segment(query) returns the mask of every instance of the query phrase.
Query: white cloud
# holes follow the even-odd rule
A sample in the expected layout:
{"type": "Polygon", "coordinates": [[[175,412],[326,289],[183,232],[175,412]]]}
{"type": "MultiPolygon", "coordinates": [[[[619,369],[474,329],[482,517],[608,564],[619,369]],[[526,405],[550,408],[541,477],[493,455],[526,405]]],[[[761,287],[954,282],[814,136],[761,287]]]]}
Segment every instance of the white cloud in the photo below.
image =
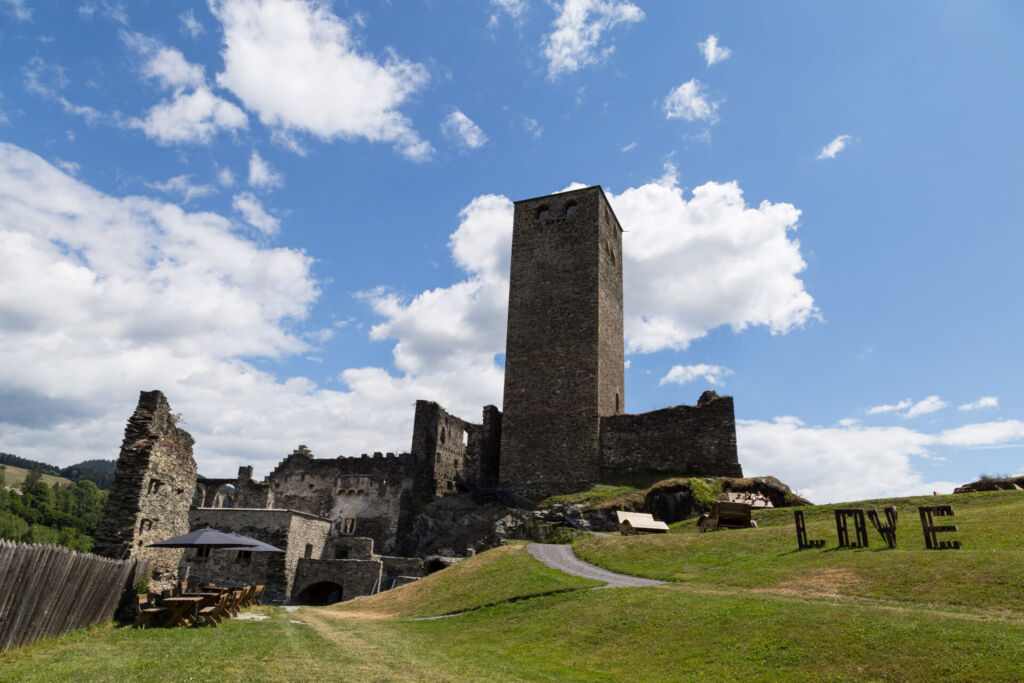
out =
{"type": "Polygon", "coordinates": [[[910,419],[923,415],[935,412],[949,405],[946,401],[942,401],[938,395],[933,395],[927,397],[916,403],[908,409],[904,417],[910,419]]]}
{"type": "Polygon", "coordinates": [[[713,123],[717,121],[718,117],[717,112],[721,102],[710,100],[707,95],[705,86],[698,79],[692,79],[672,90],[666,98],[663,104],[667,119],[680,118],[690,121],[703,120],[713,123]]]}
{"type": "Polygon", "coordinates": [[[942,431],[937,437],[937,441],[944,445],[956,447],[991,447],[1005,445],[1024,440],[1024,422],[1017,420],[1005,420],[992,422],[972,424],[942,431]]]}
{"type": "Polygon", "coordinates": [[[998,407],[998,398],[994,396],[984,396],[975,401],[958,406],[958,410],[963,411],[971,411],[981,409],[998,407]]]}
{"type": "Polygon", "coordinates": [[[488,139],[482,129],[463,113],[459,110],[455,110],[447,116],[441,125],[442,132],[445,136],[470,149],[476,149],[484,145],[488,139]]]}
{"type": "Polygon", "coordinates": [[[637,147],[637,143],[636,142],[632,142],[621,149],[622,152],[627,152],[631,151],[637,147]]]}
{"type": "Polygon", "coordinates": [[[489,23],[489,27],[494,28],[499,23],[501,14],[504,13],[514,20],[519,20],[526,10],[527,6],[525,0],[490,0],[490,4],[495,10],[490,16],[489,23]]]}
{"type": "Polygon", "coordinates": [[[702,364],[688,366],[674,365],[669,371],[659,382],[659,387],[669,383],[683,384],[700,379],[712,385],[722,385],[724,377],[734,374],[731,369],[717,365],[702,364]]]}
{"type": "Polygon", "coordinates": [[[193,185],[190,181],[190,176],[185,174],[176,176],[164,182],[147,183],[147,186],[165,193],[176,193],[182,195],[183,202],[187,203],[195,198],[206,196],[216,192],[214,187],[207,184],[193,185]]]}
{"type": "Polygon", "coordinates": [[[265,234],[270,235],[276,234],[280,228],[280,221],[266,212],[258,198],[250,192],[241,192],[233,196],[232,206],[234,210],[241,214],[245,221],[265,234]]]}
{"type": "Polygon", "coordinates": [[[788,237],[797,227],[800,211],[790,204],[762,201],[756,208],[747,206],[737,182],[709,182],[695,188],[687,201],[672,168],[662,179],[612,196],[610,200],[626,232],[623,242],[626,348],[632,352],[652,352],[663,348],[681,350],[712,329],[728,324],[736,333],[752,325],[768,327],[772,334],[783,334],[821,316],[798,276],[806,267],[798,241],[788,237]]]}
{"type": "Polygon", "coordinates": [[[189,9],[188,11],[180,15],[179,18],[182,24],[182,30],[187,33],[194,39],[204,32],[204,28],[200,22],[195,17],[193,9],[189,9]]]}
{"type": "Polygon", "coordinates": [[[852,136],[846,134],[842,134],[833,139],[833,140],[823,147],[817,159],[834,159],[840,152],[844,150],[848,143],[852,140],[852,136]]]}
{"type": "Polygon", "coordinates": [[[218,183],[223,187],[230,187],[234,185],[235,179],[233,174],[227,166],[218,170],[217,175],[218,183]]]}
{"type": "Polygon", "coordinates": [[[144,119],[130,118],[122,124],[128,127],[140,129],[149,137],[164,145],[179,143],[208,144],[220,130],[235,131],[248,126],[248,119],[244,112],[234,104],[215,95],[207,85],[203,67],[187,61],[179,50],[161,45],[159,41],[142,35],[123,32],[122,38],[128,46],[136,51],[143,60],[140,71],[147,77],[155,80],[164,88],[173,91],[172,95],[151,108],[144,119]]]}
{"type": "Polygon", "coordinates": [[[232,91],[248,109],[256,111],[264,125],[315,135],[323,140],[364,138],[372,142],[392,142],[400,153],[417,162],[431,158],[433,147],[420,138],[400,108],[429,81],[428,72],[422,65],[400,59],[393,51],[383,62],[360,52],[348,24],[334,15],[326,4],[311,4],[294,0],[263,0],[257,3],[244,0],[215,0],[210,6],[224,30],[222,55],[225,68],[217,77],[218,84],[232,91]]]}
{"type": "Polygon", "coordinates": [[[522,119],[523,128],[535,138],[538,138],[542,136],[544,128],[539,123],[536,119],[526,116],[525,115],[522,119]]]}
{"type": "Polygon", "coordinates": [[[867,414],[881,414],[893,412],[900,412],[910,408],[913,402],[909,399],[905,399],[895,404],[884,404],[872,407],[867,410],[867,414]]]}
{"type": "Polygon", "coordinates": [[[141,66],[142,73],[149,78],[156,79],[165,89],[188,88],[196,88],[205,85],[205,74],[202,66],[188,62],[181,51],[165,46],[158,41],[138,33],[122,32],[122,40],[144,60],[141,66]]]}
{"type": "Polygon", "coordinates": [[[31,9],[26,4],[25,0],[3,0],[3,4],[7,6],[9,11],[13,14],[15,18],[21,21],[30,21],[32,17],[31,9]]]}
{"type": "Polygon", "coordinates": [[[718,35],[709,35],[705,41],[698,44],[700,51],[709,67],[719,62],[723,61],[731,56],[731,49],[727,47],[718,45],[718,35]]]}
{"type": "Polygon", "coordinates": [[[248,127],[246,114],[235,105],[216,96],[207,87],[200,87],[190,94],[179,91],[171,100],[165,100],[151,108],[144,119],[131,119],[127,125],[143,130],[147,136],[156,139],[160,144],[187,143],[208,144],[216,133],[222,130],[233,131],[248,127]]]}
{"type": "Polygon", "coordinates": [[[552,80],[562,75],[575,72],[587,66],[603,61],[614,51],[614,45],[600,46],[602,35],[618,24],[639,22],[645,17],[639,6],[624,0],[564,0],[560,6],[556,5],[558,15],[552,25],[554,31],[543,38],[543,53],[548,62],[548,75],[552,80]]]}
{"type": "Polygon", "coordinates": [[[253,150],[249,161],[249,168],[248,183],[253,186],[265,189],[280,187],[284,181],[283,176],[274,169],[269,163],[262,159],[256,150],[253,150]]]}
{"type": "Polygon", "coordinates": [[[38,56],[33,56],[22,69],[23,80],[25,88],[33,93],[49,99],[57,97],[59,91],[68,85],[68,80],[64,70],[61,66],[47,62],[38,56]]]}

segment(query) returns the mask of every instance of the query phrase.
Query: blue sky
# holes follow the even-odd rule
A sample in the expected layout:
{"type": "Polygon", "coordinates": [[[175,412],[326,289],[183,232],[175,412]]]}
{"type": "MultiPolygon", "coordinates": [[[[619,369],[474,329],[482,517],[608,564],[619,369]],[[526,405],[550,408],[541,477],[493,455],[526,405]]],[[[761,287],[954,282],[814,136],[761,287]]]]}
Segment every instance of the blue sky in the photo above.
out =
{"type": "Polygon", "coordinates": [[[196,461],[207,476],[228,476],[247,463],[263,475],[300,442],[322,457],[408,449],[414,400],[431,398],[471,420],[485,403],[500,403],[512,201],[583,185],[603,185],[624,227],[628,412],[693,402],[706,388],[735,396],[740,461],[748,475],[775,475],[818,502],[951,489],[984,473],[1024,473],[1024,393],[1020,368],[1021,216],[1024,6],[1014,2],[772,3],[718,4],[611,0],[342,2],[219,0],[211,3],[0,0],[0,351],[0,449],[57,464],[114,456],[140,389],[161,388],[196,439],[196,461]]]}

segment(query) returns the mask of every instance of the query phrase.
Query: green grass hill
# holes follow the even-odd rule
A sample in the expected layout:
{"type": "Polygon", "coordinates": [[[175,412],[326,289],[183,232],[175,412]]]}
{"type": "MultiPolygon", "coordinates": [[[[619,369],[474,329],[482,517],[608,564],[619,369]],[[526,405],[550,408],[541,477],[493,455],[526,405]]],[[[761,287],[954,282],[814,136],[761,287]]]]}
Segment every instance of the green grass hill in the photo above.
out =
{"type": "Polygon", "coordinates": [[[421,581],[379,595],[324,608],[303,608],[293,613],[266,607],[269,620],[258,622],[229,621],[216,630],[137,631],[101,626],[0,656],[1,680],[118,680],[156,676],[173,680],[236,680],[257,675],[264,680],[320,680],[326,676],[381,680],[553,680],[816,681],[823,680],[1020,681],[1024,670],[1024,491],[997,492],[848,503],[842,507],[899,506],[898,549],[889,550],[869,525],[870,548],[837,550],[832,506],[804,507],[810,537],[828,541],[824,549],[797,551],[791,508],[755,512],[759,528],[700,533],[688,522],[661,536],[577,538],[576,554],[607,569],[672,581],[660,587],[601,589],[538,564],[520,543],[481,553],[421,581]],[[916,506],[951,503],[957,515],[942,522],[958,524],[963,550],[925,550],[916,506]]]}

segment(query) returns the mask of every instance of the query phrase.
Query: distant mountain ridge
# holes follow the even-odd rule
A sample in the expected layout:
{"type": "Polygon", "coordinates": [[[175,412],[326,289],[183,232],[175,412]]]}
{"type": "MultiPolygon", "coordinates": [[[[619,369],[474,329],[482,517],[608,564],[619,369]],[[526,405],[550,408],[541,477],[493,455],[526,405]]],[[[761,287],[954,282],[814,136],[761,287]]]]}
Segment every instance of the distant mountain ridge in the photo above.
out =
{"type": "Polygon", "coordinates": [[[0,453],[0,464],[18,467],[28,470],[37,470],[45,474],[64,477],[73,481],[89,480],[94,482],[100,490],[109,490],[113,481],[116,461],[96,459],[88,460],[66,467],[62,469],[53,465],[20,457],[9,453],[0,453]]]}

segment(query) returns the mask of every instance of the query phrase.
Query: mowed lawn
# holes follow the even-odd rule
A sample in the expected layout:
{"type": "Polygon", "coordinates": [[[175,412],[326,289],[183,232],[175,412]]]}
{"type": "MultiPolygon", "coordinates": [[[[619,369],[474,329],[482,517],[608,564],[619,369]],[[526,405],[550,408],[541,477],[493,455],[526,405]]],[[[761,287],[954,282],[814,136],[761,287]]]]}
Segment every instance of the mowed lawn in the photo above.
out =
{"type": "Polygon", "coordinates": [[[828,549],[796,552],[791,510],[764,513],[761,528],[699,535],[685,527],[665,537],[587,539],[578,543],[581,552],[604,564],[654,576],[670,574],[681,582],[657,588],[591,589],[592,584],[554,572],[534,561],[520,543],[489,551],[417,583],[373,597],[326,608],[304,608],[290,614],[279,608],[262,608],[269,621],[228,621],[219,629],[136,630],[101,626],[0,656],[0,680],[322,680],[329,676],[377,680],[827,680],[1010,681],[1024,678],[1024,612],[1020,608],[1019,568],[1024,552],[1019,529],[1024,493],[960,495],[952,499],[966,550],[942,552],[917,550],[920,534],[914,500],[901,499],[901,550],[835,551],[835,527],[828,528],[829,508],[806,508],[811,535],[828,539],[828,549]],[[963,590],[931,584],[954,580],[963,590]],[[460,613],[430,621],[421,617],[460,613]],[[903,589],[886,588],[884,577],[903,589]]]}

